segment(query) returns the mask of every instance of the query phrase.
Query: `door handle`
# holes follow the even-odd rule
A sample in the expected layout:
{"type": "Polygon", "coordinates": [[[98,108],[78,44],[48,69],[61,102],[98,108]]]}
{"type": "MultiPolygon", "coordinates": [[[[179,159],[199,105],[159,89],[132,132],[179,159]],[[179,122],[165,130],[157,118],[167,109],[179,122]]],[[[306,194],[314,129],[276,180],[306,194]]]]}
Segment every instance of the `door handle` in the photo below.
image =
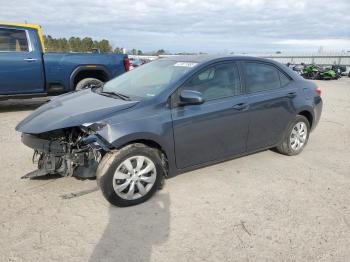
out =
{"type": "Polygon", "coordinates": [[[297,94],[295,93],[297,92],[291,92],[287,94],[286,97],[291,98],[295,98],[297,94]]]}
{"type": "Polygon", "coordinates": [[[33,58],[27,58],[25,59],[24,60],[24,61],[31,62],[37,61],[39,59],[33,58]]]}
{"type": "Polygon", "coordinates": [[[240,103],[235,105],[232,107],[232,108],[239,111],[243,111],[248,109],[249,107],[250,106],[246,103],[240,103]]]}

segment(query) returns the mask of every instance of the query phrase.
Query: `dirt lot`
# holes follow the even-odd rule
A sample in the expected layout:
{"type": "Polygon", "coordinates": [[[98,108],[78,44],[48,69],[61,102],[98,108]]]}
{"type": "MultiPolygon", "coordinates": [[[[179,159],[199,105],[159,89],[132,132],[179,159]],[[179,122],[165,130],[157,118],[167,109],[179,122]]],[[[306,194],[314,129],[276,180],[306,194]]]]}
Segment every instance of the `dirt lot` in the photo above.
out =
{"type": "Polygon", "coordinates": [[[345,77],[337,81],[317,81],[323,91],[324,111],[318,127],[311,135],[309,144],[301,155],[294,157],[287,157],[268,150],[263,152],[184,174],[167,180],[165,188],[144,204],[129,208],[117,208],[109,205],[97,190],[95,181],[89,180],[83,181],[72,178],[48,178],[37,180],[21,180],[20,177],[34,168],[31,162],[32,151],[20,143],[20,135],[14,131],[15,125],[23,118],[42,103],[43,99],[0,102],[0,137],[1,141],[0,166],[1,173],[0,194],[0,261],[168,261],[303,261],[349,261],[350,255],[350,78],[345,77]]]}

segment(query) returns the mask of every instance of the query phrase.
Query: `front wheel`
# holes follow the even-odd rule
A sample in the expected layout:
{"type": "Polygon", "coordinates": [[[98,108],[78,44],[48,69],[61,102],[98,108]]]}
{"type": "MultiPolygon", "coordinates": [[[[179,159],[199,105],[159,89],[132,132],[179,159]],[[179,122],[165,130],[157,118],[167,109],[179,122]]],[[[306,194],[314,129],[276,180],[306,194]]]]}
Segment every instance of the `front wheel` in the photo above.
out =
{"type": "Polygon", "coordinates": [[[295,120],[294,120],[287,131],[287,132],[283,141],[278,147],[277,145],[277,151],[281,153],[289,156],[296,155],[302,152],[308,141],[310,130],[310,126],[309,122],[306,117],[299,115],[298,114],[295,120]]]}
{"type": "Polygon", "coordinates": [[[164,177],[164,171],[159,151],[158,150],[139,143],[135,143],[127,146],[117,151],[106,154],[100,163],[96,175],[98,184],[104,196],[111,204],[121,207],[129,206],[139,204],[150,198],[160,186],[164,177]]]}

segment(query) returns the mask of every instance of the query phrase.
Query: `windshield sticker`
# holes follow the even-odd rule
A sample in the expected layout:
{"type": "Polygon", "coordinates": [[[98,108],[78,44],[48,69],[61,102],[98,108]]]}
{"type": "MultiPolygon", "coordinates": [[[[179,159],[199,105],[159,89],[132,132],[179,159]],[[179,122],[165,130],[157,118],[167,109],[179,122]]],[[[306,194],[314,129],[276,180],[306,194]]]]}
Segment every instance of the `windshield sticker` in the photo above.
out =
{"type": "Polygon", "coordinates": [[[197,63],[189,62],[178,62],[174,64],[174,66],[185,67],[195,67],[193,66],[197,65],[197,63]]]}

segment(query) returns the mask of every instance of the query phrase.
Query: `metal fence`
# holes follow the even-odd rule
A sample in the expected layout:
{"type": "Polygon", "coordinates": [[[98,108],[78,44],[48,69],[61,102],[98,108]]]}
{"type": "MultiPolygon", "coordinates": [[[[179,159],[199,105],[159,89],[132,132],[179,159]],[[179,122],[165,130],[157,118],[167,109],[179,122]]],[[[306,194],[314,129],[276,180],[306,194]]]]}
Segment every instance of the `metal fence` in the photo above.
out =
{"type": "Polygon", "coordinates": [[[350,53],[328,53],[322,54],[324,53],[317,53],[315,54],[290,54],[286,55],[284,54],[262,55],[258,56],[261,57],[272,59],[284,64],[288,63],[295,64],[306,63],[304,64],[309,64],[326,65],[324,66],[336,64],[339,65],[344,65],[348,67],[350,67],[350,53]]]}
{"type": "MultiPolygon", "coordinates": [[[[336,64],[339,65],[344,65],[350,68],[350,52],[335,52],[333,53],[300,53],[278,54],[242,54],[249,56],[255,56],[265,58],[272,59],[281,63],[285,64],[289,63],[294,64],[299,64],[303,63],[308,64],[315,64],[324,66],[336,64]]],[[[128,57],[140,58],[152,60],[162,57],[174,56],[172,55],[148,56],[135,56],[131,55],[128,57]]],[[[241,53],[236,55],[242,55],[241,53]]]]}

